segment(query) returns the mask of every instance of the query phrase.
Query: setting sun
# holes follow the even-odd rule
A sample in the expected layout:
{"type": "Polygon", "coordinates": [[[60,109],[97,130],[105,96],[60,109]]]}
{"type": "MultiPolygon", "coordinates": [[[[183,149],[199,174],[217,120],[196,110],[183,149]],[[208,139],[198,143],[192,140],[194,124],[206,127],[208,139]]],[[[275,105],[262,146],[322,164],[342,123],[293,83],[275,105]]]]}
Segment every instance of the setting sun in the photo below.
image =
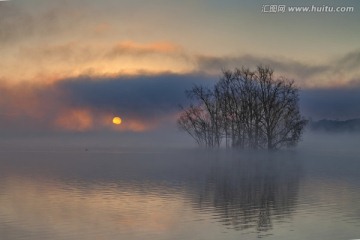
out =
{"type": "Polygon", "coordinates": [[[112,121],[114,123],[112,124],[119,125],[122,123],[122,119],[119,117],[114,117],[112,121]]]}

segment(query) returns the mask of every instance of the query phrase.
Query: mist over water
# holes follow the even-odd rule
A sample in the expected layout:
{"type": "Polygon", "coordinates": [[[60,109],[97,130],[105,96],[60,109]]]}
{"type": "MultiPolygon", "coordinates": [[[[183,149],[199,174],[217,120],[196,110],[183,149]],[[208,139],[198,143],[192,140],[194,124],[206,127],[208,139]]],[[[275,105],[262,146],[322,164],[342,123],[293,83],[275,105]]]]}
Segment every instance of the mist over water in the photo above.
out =
{"type": "Polygon", "coordinates": [[[198,149],[191,147],[122,147],[94,144],[85,151],[85,145],[69,148],[59,144],[40,148],[40,144],[27,148],[23,146],[18,149],[2,149],[0,163],[0,235],[3,240],[18,239],[181,239],[303,239],[349,239],[360,238],[360,174],[358,135],[335,135],[306,133],[298,148],[275,152],[250,152],[198,149]]]}

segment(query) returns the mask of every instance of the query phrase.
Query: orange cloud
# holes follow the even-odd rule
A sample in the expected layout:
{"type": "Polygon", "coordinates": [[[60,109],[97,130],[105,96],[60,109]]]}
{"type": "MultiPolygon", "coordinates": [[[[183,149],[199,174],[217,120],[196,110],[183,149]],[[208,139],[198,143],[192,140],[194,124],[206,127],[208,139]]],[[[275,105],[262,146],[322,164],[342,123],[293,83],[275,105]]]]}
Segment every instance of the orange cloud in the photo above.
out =
{"type": "Polygon", "coordinates": [[[133,120],[129,120],[128,122],[124,121],[123,126],[124,124],[124,130],[132,131],[137,132],[141,132],[149,130],[153,127],[152,124],[148,123],[143,122],[145,121],[133,120]]]}
{"type": "Polygon", "coordinates": [[[81,109],[72,109],[64,111],[63,112],[59,114],[55,120],[55,126],[59,128],[64,130],[79,131],[87,131],[92,129],[94,124],[93,117],[90,111],[89,110],[81,109]]]}
{"type": "Polygon", "coordinates": [[[10,119],[32,118],[31,119],[39,122],[46,117],[46,112],[48,112],[50,108],[56,108],[57,104],[55,100],[57,96],[57,91],[53,91],[50,86],[46,85],[41,86],[37,85],[33,85],[29,83],[23,83],[20,85],[13,85],[5,83],[0,83],[0,94],[1,92],[0,105],[1,113],[5,115],[10,119]],[[48,88],[48,92],[41,92],[40,88],[48,88]]]}
{"type": "Polygon", "coordinates": [[[165,72],[182,73],[192,71],[194,67],[187,57],[180,46],[170,42],[158,42],[143,44],[130,41],[126,41],[114,44],[79,42],[81,41],[69,41],[42,44],[20,45],[15,52],[5,52],[3,57],[4,61],[0,63],[0,67],[3,69],[0,74],[0,78],[7,79],[12,82],[30,81],[35,82],[51,82],[65,78],[77,77],[81,75],[96,76],[115,76],[120,74],[135,75],[146,72],[151,74],[165,72]],[[18,65],[22,70],[20,75],[18,65]]]}
{"type": "Polygon", "coordinates": [[[108,56],[113,57],[118,55],[129,54],[143,55],[150,54],[177,54],[181,53],[182,49],[181,47],[173,43],[167,42],[158,42],[146,44],[141,44],[131,41],[126,41],[118,43],[109,53],[108,56]]]}

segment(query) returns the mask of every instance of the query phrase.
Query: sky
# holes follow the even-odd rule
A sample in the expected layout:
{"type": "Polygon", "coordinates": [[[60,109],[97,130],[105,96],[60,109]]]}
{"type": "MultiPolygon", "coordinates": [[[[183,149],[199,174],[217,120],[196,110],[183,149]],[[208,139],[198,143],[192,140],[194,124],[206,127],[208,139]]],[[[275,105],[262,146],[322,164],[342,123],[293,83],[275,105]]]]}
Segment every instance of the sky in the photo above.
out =
{"type": "Polygon", "coordinates": [[[176,130],[176,119],[179,113],[179,104],[186,104],[185,90],[196,84],[212,85],[221,75],[222,69],[231,69],[243,66],[253,68],[259,65],[271,66],[277,75],[293,79],[300,90],[300,108],[305,117],[316,119],[343,119],[360,117],[360,2],[356,0],[338,1],[295,1],[283,0],[272,1],[258,0],[196,0],[151,0],[75,0],[69,1],[57,0],[10,0],[0,2],[0,127],[3,137],[26,135],[101,132],[122,134],[164,131],[168,129],[176,130]],[[322,6],[353,7],[353,12],[289,12],[288,7],[322,6]],[[264,12],[271,5],[286,5],[286,12],[264,12]],[[121,125],[113,125],[111,119],[119,115],[123,120],[121,125]]]}

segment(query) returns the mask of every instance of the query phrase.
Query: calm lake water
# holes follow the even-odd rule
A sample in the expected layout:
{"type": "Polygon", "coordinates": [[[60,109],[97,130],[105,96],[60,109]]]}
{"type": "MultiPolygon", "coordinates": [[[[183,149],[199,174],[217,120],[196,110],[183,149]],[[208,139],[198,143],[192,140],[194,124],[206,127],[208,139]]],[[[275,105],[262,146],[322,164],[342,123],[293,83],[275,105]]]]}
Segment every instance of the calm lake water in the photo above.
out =
{"type": "Polygon", "coordinates": [[[24,239],[31,240],[65,240],[167,239],[297,239],[353,239],[360,238],[360,144],[351,140],[349,145],[339,139],[325,143],[319,139],[302,144],[297,150],[272,153],[247,153],[216,151],[184,150],[103,150],[99,149],[47,150],[2,151],[0,157],[0,240],[24,239]]]}

